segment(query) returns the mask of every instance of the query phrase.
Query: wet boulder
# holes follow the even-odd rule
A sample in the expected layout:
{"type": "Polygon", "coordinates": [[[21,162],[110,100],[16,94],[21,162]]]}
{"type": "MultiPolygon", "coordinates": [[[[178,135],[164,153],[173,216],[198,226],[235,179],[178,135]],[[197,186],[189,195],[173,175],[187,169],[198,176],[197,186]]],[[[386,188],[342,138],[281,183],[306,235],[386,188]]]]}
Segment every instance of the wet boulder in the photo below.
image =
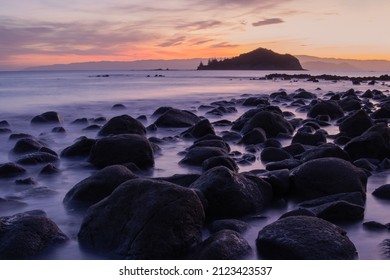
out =
{"type": "Polygon", "coordinates": [[[224,149],[217,147],[194,147],[190,149],[189,149],[187,153],[183,159],[178,163],[183,164],[198,166],[201,166],[205,160],[206,160],[213,157],[220,156],[226,156],[228,155],[225,149],[224,149]]]}
{"type": "Polygon", "coordinates": [[[63,202],[67,205],[76,205],[78,204],[88,206],[98,202],[108,196],[121,184],[126,181],[137,178],[137,176],[124,166],[120,165],[112,165],[102,169],[98,171],[94,174],[83,180],[78,183],[69,190],[65,196],[63,202]]]}
{"type": "Polygon", "coordinates": [[[66,235],[60,230],[56,224],[45,216],[41,211],[37,214],[32,211],[18,214],[12,216],[0,217],[0,259],[30,259],[36,256],[44,250],[56,244],[62,243],[68,239],[66,235]]]}
{"type": "Polygon", "coordinates": [[[222,230],[213,234],[196,247],[192,253],[189,257],[190,259],[203,260],[235,260],[242,259],[246,257],[251,254],[252,250],[250,246],[246,240],[242,237],[240,233],[230,230],[222,230]]]}
{"type": "Polygon", "coordinates": [[[390,118],[390,103],[388,102],[387,102],[383,104],[382,103],[380,108],[371,114],[371,117],[375,119],[386,119],[390,118]]]}
{"type": "Polygon", "coordinates": [[[9,163],[0,164],[0,178],[13,177],[15,177],[24,174],[26,171],[21,165],[14,163],[9,162],[9,163]]]}
{"type": "Polygon", "coordinates": [[[199,174],[176,174],[168,177],[164,177],[154,178],[156,180],[160,180],[165,181],[184,187],[189,187],[193,182],[197,180],[200,176],[199,174]]]}
{"type": "Polygon", "coordinates": [[[342,108],[334,101],[320,101],[310,108],[310,109],[307,114],[307,116],[311,118],[315,118],[320,115],[325,115],[329,116],[332,120],[340,118],[344,116],[344,113],[342,108]]]}
{"type": "Polygon", "coordinates": [[[36,116],[32,118],[31,123],[32,124],[62,124],[63,121],[61,116],[56,112],[52,111],[49,111],[36,116]]]}
{"type": "Polygon", "coordinates": [[[175,185],[167,182],[145,179],[134,179],[121,184],[109,197],[90,207],[78,233],[78,239],[81,246],[99,252],[107,254],[116,259],[138,259],[142,260],[151,259],[178,259],[183,257],[201,236],[204,218],[204,212],[202,204],[197,195],[193,190],[175,185]]]}
{"type": "Polygon", "coordinates": [[[361,135],[354,138],[345,145],[344,149],[350,156],[352,160],[356,160],[362,158],[370,158],[382,160],[386,158],[390,158],[390,130],[387,125],[382,123],[373,126],[368,129],[361,135]]]}
{"type": "Polygon", "coordinates": [[[216,220],[211,223],[209,227],[210,232],[215,233],[222,230],[226,230],[226,229],[235,231],[239,233],[243,233],[248,230],[249,226],[249,224],[243,221],[234,219],[223,219],[221,220],[216,220]]]}
{"type": "Polygon", "coordinates": [[[98,134],[100,136],[118,135],[123,134],[137,134],[143,136],[146,134],[146,129],[142,123],[128,115],[120,115],[122,116],[118,116],[114,117],[107,122],[100,130],[98,134]]]}
{"type": "Polygon", "coordinates": [[[40,151],[39,150],[45,146],[40,142],[37,140],[33,138],[21,138],[23,139],[19,139],[15,144],[13,149],[12,150],[13,153],[18,154],[24,154],[28,153],[40,151]]]}
{"type": "Polygon", "coordinates": [[[312,149],[310,149],[302,153],[300,157],[301,160],[306,162],[307,161],[320,158],[331,157],[340,158],[349,161],[351,160],[348,154],[342,149],[338,146],[334,144],[328,143],[326,143],[312,149]]]}
{"type": "Polygon", "coordinates": [[[293,216],[281,219],[265,227],[260,231],[256,240],[256,244],[258,251],[264,258],[271,259],[279,259],[284,260],[288,259],[303,260],[351,260],[357,257],[356,247],[347,236],[345,231],[337,226],[324,220],[315,217],[301,216],[293,216]]]}
{"type": "Polygon", "coordinates": [[[125,134],[121,135],[117,135],[105,137],[96,141],[95,145],[92,148],[89,160],[94,165],[101,168],[109,165],[130,163],[131,162],[144,169],[153,167],[154,163],[154,157],[152,147],[149,141],[145,137],[135,134],[125,134]]]}
{"type": "Polygon", "coordinates": [[[372,194],[376,197],[384,199],[390,199],[390,184],[385,184],[375,189],[372,194]]]}
{"type": "Polygon", "coordinates": [[[60,156],[64,158],[77,158],[88,157],[92,148],[96,142],[96,140],[94,139],[90,139],[86,137],[82,137],[79,139],[73,144],[67,147],[61,152],[60,156]]]}
{"type": "Polygon", "coordinates": [[[269,203],[272,198],[272,187],[265,181],[255,176],[251,177],[234,172],[223,166],[219,166],[211,169],[202,174],[200,178],[191,184],[190,188],[197,189],[201,191],[208,202],[208,215],[214,217],[220,217],[227,218],[238,217],[246,214],[250,214],[262,209],[269,203]]]}
{"type": "Polygon", "coordinates": [[[310,133],[301,131],[299,131],[293,136],[292,140],[292,144],[300,144],[304,145],[317,146],[321,144],[326,143],[326,136],[318,131],[314,133],[310,133]]]}
{"type": "Polygon", "coordinates": [[[40,151],[36,152],[35,152],[24,155],[17,160],[17,164],[32,165],[42,164],[51,163],[55,163],[59,161],[59,160],[58,156],[51,153],[40,151]]]}
{"type": "Polygon", "coordinates": [[[294,130],[293,126],[284,118],[282,114],[279,114],[268,111],[260,111],[247,121],[244,125],[241,131],[244,135],[249,132],[255,128],[262,128],[265,132],[267,137],[269,138],[278,136],[280,134],[287,134],[291,135],[294,130]]]}
{"type": "Polygon", "coordinates": [[[197,116],[189,111],[176,109],[174,108],[170,108],[163,112],[157,119],[154,123],[157,127],[168,128],[174,128],[189,127],[194,125],[200,121],[201,119],[197,116]]]}
{"type": "Polygon", "coordinates": [[[364,110],[359,110],[350,115],[346,118],[340,123],[339,128],[340,132],[345,135],[352,138],[358,136],[359,136],[363,133],[368,129],[374,125],[374,123],[372,120],[364,110]]]}
{"type": "Polygon", "coordinates": [[[190,128],[182,133],[183,136],[188,135],[195,138],[200,138],[207,135],[212,134],[210,135],[215,135],[215,132],[213,127],[209,121],[210,120],[205,119],[200,121],[190,128]]]}
{"type": "Polygon", "coordinates": [[[191,150],[192,148],[199,147],[212,147],[219,148],[227,152],[227,153],[231,151],[231,149],[228,143],[227,143],[222,139],[205,139],[203,140],[202,138],[194,142],[194,144],[188,149],[191,150]]]}
{"type": "Polygon", "coordinates": [[[246,144],[244,145],[257,144],[264,143],[267,139],[265,131],[261,128],[255,128],[248,132],[244,135],[243,136],[241,140],[241,143],[246,144]]]}
{"type": "Polygon", "coordinates": [[[233,171],[238,172],[239,169],[236,163],[231,157],[227,156],[215,156],[217,157],[212,157],[207,159],[203,161],[202,165],[202,169],[204,172],[215,167],[220,166],[224,166],[233,171]]]}
{"type": "Polygon", "coordinates": [[[299,166],[291,171],[290,175],[290,179],[292,183],[292,191],[296,194],[304,198],[316,198],[339,193],[354,192],[360,192],[365,197],[367,180],[367,176],[365,172],[351,163],[342,159],[336,158],[321,158],[308,161],[299,166]]]}
{"type": "Polygon", "coordinates": [[[292,157],[289,153],[284,150],[280,148],[272,147],[267,147],[263,149],[260,155],[260,158],[263,163],[273,162],[278,161],[289,159],[292,159],[292,157]]]}

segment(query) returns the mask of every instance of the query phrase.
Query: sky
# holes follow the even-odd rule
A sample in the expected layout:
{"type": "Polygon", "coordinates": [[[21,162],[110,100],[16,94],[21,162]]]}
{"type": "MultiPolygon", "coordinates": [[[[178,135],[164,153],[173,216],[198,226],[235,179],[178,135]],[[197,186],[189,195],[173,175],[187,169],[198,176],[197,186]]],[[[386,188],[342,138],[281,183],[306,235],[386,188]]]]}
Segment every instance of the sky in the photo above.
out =
{"type": "Polygon", "coordinates": [[[0,70],[15,70],[31,66],[92,61],[127,61],[153,59],[212,58],[230,57],[262,47],[281,53],[326,57],[364,59],[383,59],[390,60],[390,0],[330,0],[324,1],[310,0],[166,0],[162,1],[150,0],[21,0],[0,0],[0,70]]]}

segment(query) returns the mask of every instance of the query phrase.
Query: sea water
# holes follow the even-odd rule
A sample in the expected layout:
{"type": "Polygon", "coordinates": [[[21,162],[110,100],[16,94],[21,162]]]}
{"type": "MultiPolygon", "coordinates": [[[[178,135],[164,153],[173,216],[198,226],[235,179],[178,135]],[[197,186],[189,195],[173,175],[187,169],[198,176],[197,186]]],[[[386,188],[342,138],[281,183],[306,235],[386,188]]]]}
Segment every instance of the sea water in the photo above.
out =
{"type": "MultiPolygon", "coordinates": [[[[84,126],[70,124],[76,119],[104,117],[108,119],[116,115],[128,114],[135,118],[145,114],[148,120],[144,125],[152,124],[151,114],[159,107],[166,106],[189,110],[200,116],[204,116],[207,110],[198,109],[200,105],[207,105],[215,101],[238,99],[253,95],[269,94],[282,89],[289,94],[301,88],[314,93],[320,97],[329,92],[342,92],[352,88],[356,90],[378,89],[388,94],[389,84],[385,83],[369,86],[366,82],[359,85],[352,85],[351,81],[321,81],[317,83],[294,79],[290,80],[270,80],[258,79],[275,72],[256,71],[154,71],[83,71],[39,72],[0,72],[0,121],[7,120],[13,133],[27,133],[43,141],[58,154],[82,135],[95,139],[98,131],[86,131],[84,126]],[[53,126],[31,126],[30,122],[33,117],[47,111],[56,111],[63,117],[66,133],[51,133],[53,126]],[[120,111],[112,110],[112,106],[119,103],[125,105],[126,109],[120,111]]],[[[15,178],[0,179],[0,198],[10,198],[26,203],[25,207],[6,209],[0,208],[0,217],[31,210],[41,209],[70,237],[70,241],[39,256],[43,259],[96,259],[100,257],[81,250],[78,245],[77,235],[84,213],[66,209],[62,202],[65,195],[73,186],[96,171],[87,161],[61,159],[58,167],[61,173],[51,176],[39,176],[42,166],[26,166],[28,173],[20,178],[33,177],[38,183],[35,187],[15,185],[15,178]]],[[[389,214],[390,204],[371,195],[374,189],[388,182],[390,173],[386,171],[369,177],[366,207],[364,220],[352,223],[340,224],[346,231],[358,250],[360,259],[384,259],[379,244],[385,239],[390,237],[389,231],[369,231],[363,228],[362,221],[375,221],[385,224],[390,222],[389,214]]],[[[155,168],[144,177],[162,177],[187,173],[202,173],[199,168],[182,166],[177,163],[184,157],[178,154],[193,144],[191,140],[182,140],[169,144],[164,144],[155,159],[155,168]]],[[[293,209],[297,206],[292,202],[278,202],[258,215],[264,218],[253,220],[245,237],[254,249],[251,258],[256,258],[255,240],[260,229],[276,220],[284,213],[293,209]]],[[[11,150],[16,142],[8,140],[9,134],[0,134],[0,164],[13,161],[11,150]]],[[[250,108],[237,105],[237,112],[219,117],[211,115],[206,116],[211,122],[223,119],[233,121],[250,108]]],[[[159,137],[179,135],[184,129],[161,129],[147,135],[159,137]]],[[[256,153],[257,161],[251,165],[240,166],[240,172],[265,168],[256,153]]],[[[330,74],[354,76],[378,76],[386,73],[343,72],[330,74]]],[[[282,110],[293,112],[298,117],[306,118],[306,114],[297,112],[295,108],[278,104],[282,110]]],[[[233,151],[245,152],[243,145],[230,144],[233,151]]],[[[338,134],[338,127],[334,125],[325,129],[331,134],[338,134]]],[[[318,72],[289,72],[286,74],[323,74],[318,72]]],[[[219,135],[227,128],[214,127],[219,135]]],[[[283,145],[288,145],[290,140],[284,140],[283,145]]]]}

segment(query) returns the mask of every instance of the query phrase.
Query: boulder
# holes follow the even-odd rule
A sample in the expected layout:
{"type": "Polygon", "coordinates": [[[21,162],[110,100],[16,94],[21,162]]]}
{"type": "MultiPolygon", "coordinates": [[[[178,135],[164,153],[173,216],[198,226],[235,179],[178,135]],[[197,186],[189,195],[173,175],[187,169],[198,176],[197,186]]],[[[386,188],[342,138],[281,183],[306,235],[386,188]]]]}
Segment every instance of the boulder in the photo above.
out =
{"type": "Polygon", "coordinates": [[[134,163],[139,167],[144,169],[153,167],[154,163],[154,157],[152,147],[149,141],[145,137],[135,134],[125,134],[119,135],[105,137],[96,141],[95,145],[92,148],[89,160],[94,165],[100,168],[116,164],[134,163]]]}
{"type": "Polygon", "coordinates": [[[244,135],[249,132],[255,128],[262,128],[265,132],[268,138],[275,137],[281,134],[287,134],[291,135],[293,133],[294,129],[290,123],[284,118],[282,114],[279,114],[267,111],[260,111],[247,121],[243,127],[241,131],[244,135]]]}
{"type": "Polygon", "coordinates": [[[31,124],[62,124],[63,121],[61,116],[56,112],[52,111],[49,111],[36,116],[31,120],[31,124]]]}
{"type": "Polygon", "coordinates": [[[205,119],[200,121],[190,128],[182,133],[182,135],[189,135],[192,137],[196,138],[200,138],[209,134],[213,135],[214,134],[215,136],[215,132],[213,127],[209,121],[210,120],[205,119]]]}
{"type": "Polygon", "coordinates": [[[263,163],[274,162],[288,159],[292,159],[292,157],[289,153],[284,150],[280,148],[271,147],[267,147],[263,149],[260,155],[260,158],[263,163]]]}
{"type": "Polygon", "coordinates": [[[246,144],[244,145],[257,144],[264,143],[266,140],[267,139],[265,131],[261,128],[254,128],[243,136],[241,140],[241,143],[246,144]]]}
{"type": "Polygon", "coordinates": [[[390,158],[390,129],[384,123],[375,125],[368,129],[361,135],[354,138],[345,145],[344,149],[350,156],[352,160],[356,160],[362,158],[370,158],[382,160],[386,158],[390,158]]]}
{"type": "Polygon", "coordinates": [[[323,144],[315,148],[306,151],[301,154],[300,159],[305,162],[311,160],[320,158],[331,157],[340,158],[349,161],[351,160],[348,154],[342,149],[339,146],[329,143],[325,144],[323,144]]]}
{"type": "Polygon", "coordinates": [[[350,115],[346,118],[340,123],[339,128],[340,132],[345,135],[352,138],[358,136],[359,136],[363,133],[368,129],[374,125],[374,123],[372,120],[364,110],[359,110],[350,115]]]}
{"type": "Polygon", "coordinates": [[[146,129],[141,122],[135,119],[128,115],[120,115],[122,116],[118,116],[114,117],[107,122],[100,130],[98,134],[100,136],[118,135],[123,134],[137,134],[143,136],[146,134],[146,129]]]}
{"type": "Polygon", "coordinates": [[[33,138],[21,138],[23,139],[19,139],[15,144],[13,149],[12,150],[13,153],[18,154],[24,154],[28,153],[35,152],[39,151],[44,145],[40,142],[37,140],[33,138]]]}
{"type": "Polygon", "coordinates": [[[220,220],[216,220],[211,223],[209,227],[210,232],[215,233],[222,230],[231,230],[235,231],[239,233],[243,233],[248,230],[249,226],[249,224],[243,221],[234,219],[224,219],[220,220]]]}
{"type": "Polygon", "coordinates": [[[238,232],[230,230],[222,230],[213,234],[208,238],[196,247],[194,249],[189,258],[199,260],[235,260],[242,259],[246,257],[251,254],[252,250],[248,243],[238,232]]]}
{"type": "Polygon", "coordinates": [[[205,160],[206,160],[213,157],[220,156],[227,156],[227,152],[224,149],[216,147],[194,147],[190,149],[189,150],[185,156],[179,163],[182,164],[192,165],[197,166],[201,166],[205,160]]]}
{"type": "Polygon", "coordinates": [[[371,114],[371,117],[375,119],[386,119],[390,118],[390,104],[389,102],[385,102],[387,103],[382,104],[380,108],[371,114]]]}
{"type": "Polygon", "coordinates": [[[59,160],[58,156],[54,155],[51,153],[39,151],[40,152],[35,152],[27,154],[19,158],[17,161],[18,164],[31,165],[43,164],[50,163],[55,163],[59,161],[59,160]]]}
{"type": "Polygon", "coordinates": [[[24,174],[26,171],[23,167],[18,164],[9,162],[9,163],[0,164],[0,178],[13,177],[15,177],[24,174]]]}
{"type": "Polygon", "coordinates": [[[293,136],[291,144],[300,144],[304,145],[317,146],[321,144],[326,143],[326,136],[322,133],[315,132],[314,134],[301,131],[299,131],[293,136]]]}
{"type": "Polygon", "coordinates": [[[86,137],[82,137],[75,142],[75,143],[70,146],[66,147],[61,153],[60,156],[64,158],[77,158],[88,157],[90,154],[92,148],[96,142],[96,140],[94,139],[90,139],[86,137]]]}
{"type": "Polygon", "coordinates": [[[233,171],[238,172],[239,168],[236,163],[231,157],[227,156],[216,156],[207,159],[203,161],[202,166],[203,173],[204,172],[218,166],[224,166],[233,171]]]}
{"type": "Polygon", "coordinates": [[[204,218],[204,213],[202,204],[195,192],[190,189],[181,187],[167,182],[145,179],[135,179],[123,183],[107,198],[90,207],[84,219],[78,234],[78,239],[81,246],[99,252],[107,254],[113,258],[122,259],[138,259],[142,260],[153,259],[181,259],[199,239],[201,235],[204,218]]]}
{"type": "Polygon", "coordinates": [[[199,174],[176,174],[169,177],[163,177],[155,178],[153,179],[166,181],[183,187],[189,187],[193,182],[197,180],[200,176],[199,174]]]}
{"type": "Polygon", "coordinates": [[[68,191],[63,200],[64,204],[69,205],[81,204],[84,205],[89,206],[98,202],[108,196],[121,184],[126,181],[137,178],[137,176],[124,166],[120,165],[112,165],[102,169],[98,171],[94,174],[83,180],[78,183],[68,191]]]}
{"type": "Polygon", "coordinates": [[[281,219],[263,228],[259,233],[256,242],[258,251],[265,259],[279,259],[284,260],[288,259],[303,260],[351,260],[357,257],[356,249],[354,245],[347,236],[345,231],[337,226],[324,220],[315,217],[301,216],[294,216],[281,219]]]}
{"type": "Polygon", "coordinates": [[[299,166],[291,171],[290,176],[292,184],[292,191],[299,196],[310,199],[339,193],[354,192],[360,192],[365,197],[367,180],[367,176],[364,171],[347,161],[337,158],[321,158],[308,161],[299,166]]]}
{"type": "Polygon", "coordinates": [[[372,194],[376,197],[384,199],[390,199],[390,184],[387,184],[383,185],[374,190],[372,194]]]}
{"type": "Polygon", "coordinates": [[[208,202],[208,215],[214,217],[221,217],[225,218],[238,217],[246,214],[250,214],[262,209],[269,203],[272,198],[272,187],[265,181],[255,176],[250,177],[234,172],[223,166],[219,166],[211,169],[202,174],[199,179],[189,186],[190,188],[197,189],[201,191],[208,202]]]}
{"type": "Polygon", "coordinates": [[[320,101],[310,108],[309,112],[308,110],[307,116],[311,118],[315,118],[320,115],[328,115],[332,120],[340,118],[344,116],[344,113],[342,108],[334,101],[320,101]]]}
{"type": "Polygon", "coordinates": [[[158,127],[172,128],[189,127],[194,125],[200,121],[201,119],[197,116],[189,111],[172,108],[167,110],[158,117],[154,124],[158,127]]]}
{"type": "Polygon", "coordinates": [[[38,216],[32,211],[14,215],[12,216],[0,217],[0,259],[30,259],[37,255],[49,247],[67,240],[67,236],[60,230],[54,222],[47,218],[44,214],[38,213],[38,216]]]}
{"type": "Polygon", "coordinates": [[[188,149],[191,150],[192,148],[199,147],[214,147],[219,148],[227,152],[227,153],[231,151],[229,144],[227,143],[222,139],[204,139],[193,142],[195,143],[188,149]]]}

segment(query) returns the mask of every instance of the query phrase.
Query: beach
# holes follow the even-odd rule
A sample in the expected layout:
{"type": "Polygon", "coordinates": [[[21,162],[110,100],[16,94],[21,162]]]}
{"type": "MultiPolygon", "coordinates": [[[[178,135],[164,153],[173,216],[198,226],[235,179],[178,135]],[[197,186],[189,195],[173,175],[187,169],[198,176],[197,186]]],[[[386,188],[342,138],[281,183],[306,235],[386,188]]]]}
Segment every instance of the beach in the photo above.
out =
{"type": "MultiPolygon", "coordinates": [[[[234,219],[244,222],[245,230],[232,230],[232,224],[222,226],[229,237],[238,239],[241,250],[237,252],[220,252],[220,257],[225,256],[235,259],[260,259],[271,257],[260,249],[268,233],[263,231],[264,239],[259,238],[259,231],[274,223],[284,214],[293,210],[305,208],[309,213],[291,216],[318,219],[318,215],[324,215],[322,220],[338,226],[357,249],[353,259],[387,259],[386,246],[380,244],[388,238],[388,217],[389,201],[371,195],[375,189],[388,183],[389,167],[385,154],[373,152],[371,156],[346,147],[351,140],[362,135],[366,130],[350,132],[347,128],[340,136],[340,123],[360,110],[367,113],[368,129],[376,125],[386,140],[388,131],[386,115],[375,114],[387,101],[390,82],[378,82],[371,84],[367,81],[356,84],[349,80],[264,79],[271,72],[255,71],[66,71],[62,72],[0,72],[0,91],[1,105],[0,164],[15,163],[25,169],[19,173],[1,176],[0,201],[0,217],[11,217],[18,213],[40,210],[26,215],[45,217],[57,225],[64,240],[41,250],[35,254],[19,258],[37,259],[177,258],[181,259],[212,258],[213,254],[200,247],[205,240],[219,232],[211,227],[216,220],[234,219]],[[148,187],[142,188],[143,184],[150,186],[157,182],[169,182],[173,185],[160,187],[175,190],[168,196],[183,192],[187,203],[195,201],[188,209],[181,204],[169,212],[176,213],[180,208],[185,214],[195,208],[198,216],[189,226],[192,230],[177,234],[188,237],[176,253],[152,255],[124,252],[121,246],[94,248],[86,236],[99,229],[99,225],[87,224],[86,217],[93,219],[116,203],[106,199],[107,206],[94,207],[95,212],[71,203],[70,190],[82,181],[113,164],[125,166],[130,174],[120,168],[114,172],[125,173],[131,177],[129,189],[133,188],[134,195],[152,196],[154,188],[147,193],[148,187]],[[142,153],[137,159],[127,159],[105,163],[106,155],[100,160],[98,142],[110,137],[118,146],[122,145],[115,135],[138,135],[125,141],[140,141],[152,150],[145,152],[136,149],[130,154],[142,153]],[[346,170],[337,181],[357,177],[349,189],[309,194],[310,185],[323,175],[330,182],[339,175],[321,174],[305,178],[307,163],[313,161],[323,167],[340,166],[339,170],[346,170]],[[225,193],[211,195],[207,183],[218,176],[251,187],[248,206],[240,201],[222,206],[220,201],[212,202],[216,195],[224,198],[225,193]],[[132,124],[128,131],[101,131],[114,118],[128,115],[132,124]],[[63,150],[84,139],[91,139],[88,150],[75,155],[65,155],[63,150]],[[340,197],[302,207],[302,202],[337,194],[353,194],[353,198],[340,197]],[[307,151],[318,151],[325,142],[335,149],[325,156],[308,155],[307,151]],[[324,102],[331,105],[333,112],[312,112],[313,107],[324,102]],[[313,207],[342,201],[340,210],[326,210],[313,207]],[[264,124],[251,119],[259,113],[264,113],[263,118],[272,118],[264,124]],[[17,144],[23,139],[34,139],[17,151],[17,144]],[[46,155],[35,160],[27,155],[43,151],[46,155]],[[202,162],[212,157],[220,157],[205,167],[202,162]],[[174,119],[159,119],[171,110],[174,119]],[[46,122],[44,112],[54,112],[46,122]],[[186,175],[182,178],[171,178],[176,174],[186,175]],[[277,118],[277,125],[267,126],[277,118]],[[242,118],[251,109],[253,114],[242,118]],[[259,133],[251,138],[247,133],[259,133]],[[302,184],[297,178],[309,181],[302,184]],[[210,176],[198,181],[206,173],[210,176]],[[201,128],[195,125],[203,121],[201,128]],[[343,102],[350,99],[357,102],[343,102]]],[[[335,73],[341,76],[379,76],[383,73],[335,73]]],[[[112,195],[108,193],[97,201],[89,202],[88,207],[112,195]]],[[[136,208],[131,208],[129,212],[149,216],[136,208]]],[[[168,221],[161,210],[151,210],[168,221]]],[[[168,194],[157,193],[155,199],[168,194]]],[[[182,216],[184,222],[190,220],[189,216],[182,216]]],[[[131,225],[137,225],[136,219],[131,225]]]]}

